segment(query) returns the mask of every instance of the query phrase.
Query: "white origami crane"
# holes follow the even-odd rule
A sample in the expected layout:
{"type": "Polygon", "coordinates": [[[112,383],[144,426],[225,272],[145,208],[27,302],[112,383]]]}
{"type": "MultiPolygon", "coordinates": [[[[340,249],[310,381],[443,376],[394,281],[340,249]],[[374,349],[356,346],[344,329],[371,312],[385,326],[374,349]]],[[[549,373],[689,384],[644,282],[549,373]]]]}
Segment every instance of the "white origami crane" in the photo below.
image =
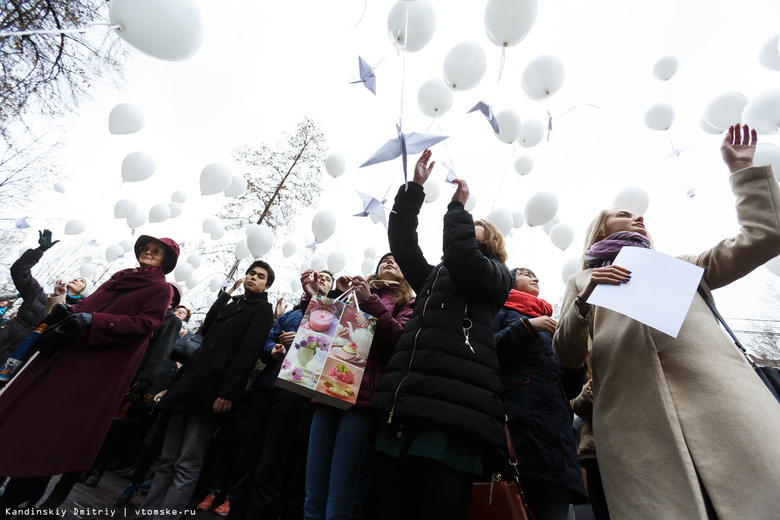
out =
{"type": "Polygon", "coordinates": [[[363,211],[352,216],[361,217],[367,217],[372,214],[376,215],[385,228],[387,228],[387,222],[384,205],[387,201],[387,199],[380,200],[356,190],[357,193],[361,199],[363,204],[363,211]]]}
{"type": "Polygon", "coordinates": [[[458,179],[458,178],[454,170],[445,162],[441,163],[448,171],[445,181],[446,182],[450,184],[454,184],[453,180],[458,179]]]}
{"type": "Polygon", "coordinates": [[[351,82],[349,84],[363,83],[367,89],[375,95],[376,95],[376,77],[374,73],[373,69],[363,58],[359,56],[359,64],[360,80],[351,82]]]}
{"type": "Polygon", "coordinates": [[[493,113],[491,106],[481,101],[479,101],[474,107],[467,112],[468,113],[479,111],[483,114],[490,124],[494,132],[497,134],[499,133],[499,124],[493,113]]]}
{"type": "Polygon", "coordinates": [[[397,131],[397,137],[388,141],[364,163],[359,168],[371,165],[392,160],[400,156],[402,157],[404,176],[404,182],[407,183],[407,158],[408,154],[414,154],[422,152],[428,148],[450,137],[432,134],[426,134],[413,132],[408,134],[403,133],[400,123],[396,125],[397,131]]]}

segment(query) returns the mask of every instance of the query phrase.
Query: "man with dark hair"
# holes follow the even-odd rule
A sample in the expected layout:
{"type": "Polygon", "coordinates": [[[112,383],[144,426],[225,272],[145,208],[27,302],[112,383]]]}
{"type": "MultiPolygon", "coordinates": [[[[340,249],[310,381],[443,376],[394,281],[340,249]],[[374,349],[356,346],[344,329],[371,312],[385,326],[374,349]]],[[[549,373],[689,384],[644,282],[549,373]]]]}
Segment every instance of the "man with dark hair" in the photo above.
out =
{"type": "Polygon", "coordinates": [[[202,345],[175,376],[170,387],[159,394],[158,409],[171,413],[161,453],[160,466],[138,517],[157,517],[156,511],[176,511],[180,514],[187,508],[195,488],[216,420],[230,411],[235,400],[244,389],[246,381],[273,324],[273,310],[265,291],[273,283],[275,276],[272,268],[265,261],[254,261],[246,272],[246,277],[236,282],[231,289],[220,294],[204,320],[202,345]],[[230,297],[243,281],[244,295],[230,297]]]}

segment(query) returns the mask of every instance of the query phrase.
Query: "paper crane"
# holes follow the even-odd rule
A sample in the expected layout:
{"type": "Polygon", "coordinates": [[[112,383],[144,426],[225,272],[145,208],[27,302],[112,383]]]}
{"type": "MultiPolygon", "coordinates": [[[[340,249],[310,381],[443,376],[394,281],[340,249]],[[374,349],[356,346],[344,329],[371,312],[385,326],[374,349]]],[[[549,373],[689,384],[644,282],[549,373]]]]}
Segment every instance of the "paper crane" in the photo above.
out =
{"type": "Polygon", "coordinates": [[[403,133],[400,123],[396,125],[397,131],[397,137],[388,141],[364,163],[359,168],[371,165],[392,160],[400,156],[402,157],[404,176],[404,182],[407,183],[407,158],[408,154],[414,154],[422,152],[428,148],[450,137],[432,134],[426,134],[413,132],[408,134],[403,133]]]}
{"type": "Polygon", "coordinates": [[[376,77],[373,70],[363,58],[359,56],[359,64],[360,80],[351,82],[349,84],[363,83],[367,89],[375,95],[376,95],[376,77]]]}
{"type": "Polygon", "coordinates": [[[441,163],[448,171],[447,175],[445,179],[445,182],[450,184],[454,184],[453,180],[458,179],[458,178],[454,170],[445,162],[441,163]]]}
{"type": "Polygon", "coordinates": [[[18,229],[25,229],[30,227],[26,219],[28,217],[25,217],[21,218],[15,219],[14,224],[15,222],[15,227],[18,229]]]}
{"type": "Polygon", "coordinates": [[[384,204],[388,201],[386,198],[381,201],[371,196],[356,190],[357,193],[361,199],[363,204],[363,211],[352,216],[361,217],[367,217],[372,214],[376,215],[380,222],[387,228],[387,221],[384,204]]]}
{"type": "Polygon", "coordinates": [[[471,109],[467,113],[478,111],[482,113],[490,124],[495,134],[499,134],[499,124],[493,113],[492,108],[484,102],[480,101],[471,109]]]}

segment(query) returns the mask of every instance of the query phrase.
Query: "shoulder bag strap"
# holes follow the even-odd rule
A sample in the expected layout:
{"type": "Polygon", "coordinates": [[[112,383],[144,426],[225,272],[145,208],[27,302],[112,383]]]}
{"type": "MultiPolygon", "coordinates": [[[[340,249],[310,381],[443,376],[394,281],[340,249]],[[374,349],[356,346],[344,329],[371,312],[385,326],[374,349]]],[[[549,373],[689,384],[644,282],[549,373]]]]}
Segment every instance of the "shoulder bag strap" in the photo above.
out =
{"type": "Polygon", "coordinates": [[[756,366],[752,359],[748,355],[746,350],[725,321],[701,285],[699,285],[697,290],[713,313],[731,337],[736,345],[745,356],[753,367],[756,368],[756,366]]]}

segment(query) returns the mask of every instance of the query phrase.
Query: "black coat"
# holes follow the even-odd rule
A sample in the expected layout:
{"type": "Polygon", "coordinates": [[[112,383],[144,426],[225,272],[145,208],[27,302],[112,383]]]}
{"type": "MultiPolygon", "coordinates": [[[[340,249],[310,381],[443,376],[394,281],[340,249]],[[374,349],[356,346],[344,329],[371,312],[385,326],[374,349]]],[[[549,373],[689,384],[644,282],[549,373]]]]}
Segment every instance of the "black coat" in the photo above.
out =
{"type": "Polygon", "coordinates": [[[156,381],[161,372],[173,349],[174,345],[178,339],[182,326],[181,320],[174,314],[173,309],[169,307],[166,312],[165,318],[162,324],[153,334],[140,365],[136,376],[133,380],[147,380],[151,386],[156,381]]]}
{"type": "Polygon", "coordinates": [[[417,215],[424,199],[422,186],[411,181],[406,192],[403,185],[397,195],[389,223],[388,235],[392,254],[417,296],[415,307],[370,404],[381,410],[388,421],[406,418],[423,421],[465,433],[482,446],[490,464],[496,463],[491,457],[498,456],[504,461],[506,452],[503,406],[500,398],[501,384],[492,327],[492,319],[506,300],[510,289],[510,273],[503,263],[485,255],[475,239],[475,228],[471,215],[457,202],[450,203],[444,218],[443,262],[435,267],[427,263],[418,245],[417,230],[417,215]],[[470,348],[466,343],[464,324],[466,317],[473,324],[469,332],[470,348]]]}
{"type": "Polygon", "coordinates": [[[221,293],[206,316],[203,326],[204,339],[189,361],[182,366],[158,407],[163,410],[187,413],[210,414],[215,400],[219,396],[235,401],[245,387],[249,375],[256,362],[273,323],[273,309],[267,299],[267,292],[250,294],[246,297],[231,297],[226,293],[221,293]]]}
{"type": "Polygon", "coordinates": [[[580,500],[586,498],[577,453],[577,444],[568,401],[579,394],[588,367],[578,371],[565,370],[561,367],[552,351],[552,336],[546,332],[537,332],[528,322],[529,317],[511,309],[503,308],[493,321],[504,388],[502,397],[512,439],[518,460],[518,469],[522,478],[564,485],[580,500]],[[571,394],[567,396],[564,392],[564,383],[571,394]]]}
{"type": "Polygon", "coordinates": [[[40,248],[27,250],[11,267],[10,272],[16,288],[23,300],[15,318],[4,322],[0,328],[0,365],[6,360],[26,337],[31,329],[36,326],[44,317],[47,296],[44,290],[32,275],[31,270],[42,258],[43,252],[40,248]]]}

